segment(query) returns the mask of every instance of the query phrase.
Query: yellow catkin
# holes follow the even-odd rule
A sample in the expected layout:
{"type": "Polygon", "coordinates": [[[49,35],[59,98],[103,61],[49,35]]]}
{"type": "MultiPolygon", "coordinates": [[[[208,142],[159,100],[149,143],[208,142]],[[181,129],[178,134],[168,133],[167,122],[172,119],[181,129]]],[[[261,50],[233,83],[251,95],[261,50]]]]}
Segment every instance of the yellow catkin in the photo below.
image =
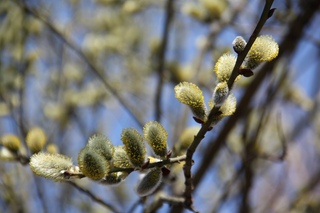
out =
{"type": "Polygon", "coordinates": [[[43,148],[45,145],[47,141],[47,137],[45,133],[41,128],[36,127],[31,129],[30,129],[28,133],[27,132],[26,141],[27,145],[32,152],[35,153],[40,152],[43,148]]]}
{"type": "Polygon", "coordinates": [[[130,162],[130,160],[124,148],[124,146],[116,146],[114,147],[115,149],[114,154],[112,162],[113,163],[113,167],[120,168],[131,168],[132,166],[130,162]]]}
{"type": "Polygon", "coordinates": [[[167,132],[161,124],[155,121],[150,121],[143,127],[144,135],[145,139],[152,149],[155,155],[160,156],[158,157],[165,158],[167,155],[167,142],[168,134],[167,132]]]}
{"type": "Polygon", "coordinates": [[[279,47],[278,45],[270,35],[264,35],[257,37],[250,50],[246,58],[245,65],[246,68],[254,69],[255,68],[261,63],[263,62],[270,61],[277,57],[279,52],[279,47]]]}
{"type": "Polygon", "coordinates": [[[225,10],[227,6],[226,0],[200,0],[200,1],[203,5],[210,15],[211,17],[215,18],[219,18],[225,10]]]}
{"type": "Polygon", "coordinates": [[[59,148],[54,144],[50,143],[52,144],[48,144],[46,148],[47,152],[53,154],[58,153],[59,152],[59,148]]]}
{"type": "Polygon", "coordinates": [[[110,140],[105,136],[101,134],[97,134],[89,138],[89,140],[87,146],[88,147],[104,157],[108,160],[108,161],[112,159],[114,151],[114,147],[110,140]]]}
{"type": "Polygon", "coordinates": [[[78,162],[80,169],[81,172],[86,176],[91,179],[96,180],[102,179],[109,171],[110,170],[110,166],[107,160],[102,156],[87,147],[86,147],[82,149],[78,155],[78,162]]]}
{"type": "Polygon", "coordinates": [[[138,131],[133,128],[132,128],[123,129],[121,136],[121,139],[124,145],[124,148],[130,161],[132,165],[136,167],[140,167],[145,163],[146,153],[146,148],[143,137],[139,133],[138,131]]]}
{"type": "Polygon", "coordinates": [[[21,145],[21,141],[20,140],[17,136],[10,134],[6,134],[2,136],[0,140],[2,145],[9,149],[11,151],[16,152],[20,149],[21,145]]]}
{"type": "Polygon", "coordinates": [[[204,97],[200,88],[194,84],[192,83],[187,82],[183,82],[177,85],[176,85],[174,89],[176,98],[182,103],[188,105],[192,111],[194,116],[205,122],[207,118],[206,109],[206,107],[204,101],[204,97]]]}
{"type": "Polygon", "coordinates": [[[219,82],[227,82],[232,72],[236,62],[236,58],[234,55],[227,53],[225,53],[220,57],[215,65],[214,70],[214,71],[216,74],[219,82]]]}

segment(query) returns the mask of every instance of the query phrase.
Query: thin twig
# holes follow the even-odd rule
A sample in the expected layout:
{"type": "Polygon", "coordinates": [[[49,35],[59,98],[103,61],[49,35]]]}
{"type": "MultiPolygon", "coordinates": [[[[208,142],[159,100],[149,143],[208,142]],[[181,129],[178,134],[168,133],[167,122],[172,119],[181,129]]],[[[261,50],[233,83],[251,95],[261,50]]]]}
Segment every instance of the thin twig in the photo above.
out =
{"type": "Polygon", "coordinates": [[[93,72],[99,79],[105,87],[119,102],[123,107],[137,123],[141,126],[143,126],[144,122],[140,120],[130,108],[125,99],[120,96],[120,95],[105,79],[102,73],[103,73],[95,64],[91,62],[84,52],[79,49],[76,44],[71,41],[67,36],[62,33],[55,27],[53,23],[48,20],[49,19],[45,17],[36,11],[28,7],[25,3],[26,2],[19,2],[15,1],[16,4],[31,15],[42,22],[64,43],[71,49],[87,64],[90,69],[89,70],[93,72]]]}
{"type": "Polygon", "coordinates": [[[103,206],[108,209],[115,213],[119,213],[121,212],[114,208],[111,204],[105,202],[100,198],[94,195],[93,193],[86,189],[84,189],[76,184],[76,183],[69,181],[71,182],[65,182],[67,183],[74,187],[78,190],[85,194],[95,201],[103,206]]]}
{"type": "MultiPolygon", "coordinates": [[[[125,172],[130,173],[134,171],[140,170],[151,169],[149,168],[160,167],[171,164],[178,163],[185,161],[186,157],[186,155],[181,155],[183,156],[173,157],[175,158],[170,158],[156,162],[150,163],[143,168],[144,169],[140,168],[113,168],[109,171],[109,175],[110,173],[119,172],[125,172]]],[[[64,173],[66,175],[66,179],[74,178],[75,179],[80,179],[85,177],[80,171],[78,172],[71,172],[66,170],[64,173]]]]}
{"type": "MultiPolygon", "coordinates": [[[[192,163],[192,158],[195,151],[209,129],[214,119],[219,113],[220,107],[215,107],[211,111],[208,117],[208,121],[204,123],[190,146],[187,151],[187,155],[186,162],[183,169],[185,177],[185,207],[190,210],[194,211],[192,195],[193,187],[191,172],[192,163]]],[[[243,52],[238,55],[237,60],[231,75],[228,81],[228,86],[231,91],[231,89],[235,80],[239,73],[238,71],[240,67],[251,47],[262,28],[265,23],[269,17],[270,10],[273,0],[267,0],[262,13],[259,21],[246,46],[243,52]]]]}
{"type": "Polygon", "coordinates": [[[165,59],[165,55],[167,47],[168,40],[169,34],[169,29],[172,22],[173,17],[174,13],[174,0],[167,0],[166,5],[166,14],[164,23],[164,27],[162,37],[162,39],[158,56],[158,65],[157,69],[158,75],[158,81],[156,89],[155,100],[155,120],[160,122],[161,116],[161,107],[162,91],[164,80],[164,75],[165,59]]]}
{"type": "Polygon", "coordinates": [[[152,213],[157,212],[158,209],[165,203],[169,204],[171,206],[175,206],[179,205],[183,206],[184,200],[184,198],[182,197],[170,196],[163,193],[160,193],[155,195],[155,197],[156,197],[153,203],[146,207],[145,208],[144,213],[152,213]]]}

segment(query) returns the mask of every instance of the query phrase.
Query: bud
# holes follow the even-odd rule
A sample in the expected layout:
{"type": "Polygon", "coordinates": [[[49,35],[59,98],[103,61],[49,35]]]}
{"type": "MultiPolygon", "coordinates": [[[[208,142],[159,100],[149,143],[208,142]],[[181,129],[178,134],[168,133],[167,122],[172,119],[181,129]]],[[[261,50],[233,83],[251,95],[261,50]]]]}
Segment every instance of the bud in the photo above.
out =
{"type": "Polygon", "coordinates": [[[78,162],[80,169],[81,172],[86,176],[94,180],[98,180],[103,178],[108,172],[110,168],[108,161],[102,156],[97,153],[93,150],[92,150],[87,147],[86,147],[82,149],[78,155],[78,162]]]}
{"type": "Polygon", "coordinates": [[[96,152],[102,156],[108,161],[112,159],[114,151],[114,147],[110,140],[108,138],[101,134],[97,134],[89,138],[89,140],[87,146],[88,147],[96,152]]]}
{"type": "MultiPolygon", "coordinates": [[[[219,81],[220,82],[225,82],[229,79],[235,65],[236,61],[236,57],[233,55],[227,53],[225,54],[224,54],[220,57],[215,65],[214,70],[214,71],[216,74],[219,81]]],[[[237,78],[236,80],[238,80],[237,78]]]]}
{"type": "Polygon", "coordinates": [[[2,145],[11,151],[15,153],[20,149],[21,145],[20,139],[17,136],[9,134],[5,134],[7,135],[3,135],[0,140],[2,145]]]}
{"type": "Polygon", "coordinates": [[[250,50],[249,51],[245,61],[245,67],[251,69],[252,69],[256,68],[259,64],[263,62],[270,61],[277,57],[279,51],[279,47],[278,45],[271,36],[267,35],[264,35],[257,37],[250,50]]]}
{"type": "Polygon", "coordinates": [[[37,128],[33,128],[27,133],[26,140],[27,146],[28,146],[32,153],[36,153],[41,151],[45,145],[47,141],[47,138],[45,133],[41,128],[35,127],[37,128]]]}
{"type": "Polygon", "coordinates": [[[202,94],[202,92],[199,87],[192,83],[184,82],[181,83],[177,85],[176,85],[174,89],[176,98],[182,103],[188,105],[192,111],[194,116],[204,122],[207,120],[206,107],[204,102],[204,98],[202,94]]]}
{"type": "Polygon", "coordinates": [[[221,82],[223,83],[218,83],[218,84],[215,88],[213,95],[213,99],[215,107],[216,106],[221,106],[227,98],[229,94],[229,90],[227,82],[221,82]]]}
{"type": "Polygon", "coordinates": [[[167,155],[167,142],[168,134],[164,128],[161,124],[155,121],[150,121],[145,125],[143,129],[144,133],[144,136],[147,142],[150,146],[152,149],[155,155],[162,157],[160,158],[165,158],[167,155]]]}
{"type": "Polygon", "coordinates": [[[142,197],[149,195],[155,191],[158,187],[160,184],[162,180],[162,173],[160,168],[153,168],[155,169],[151,169],[142,179],[138,185],[137,190],[138,195],[142,197]]]}
{"type": "Polygon", "coordinates": [[[32,155],[30,159],[30,167],[34,173],[45,178],[51,179],[55,181],[61,181],[65,180],[63,173],[60,172],[64,170],[69,170],[73,165],[72,159],[64,155],[58,154],[52,154],[43,152],[39,152],[39,153],[32,155]]]}
{"type": "Polygon", "coordinates": [[[112,172],[114,173],[110,173],[103,178],[100,182],[100,183],[108,185],[116,185],[123,181],[129,174],[126,172],[112,172]]]}
{"type": "Polygon", "coordinates": [[[121,139],[124,145],[124,148],[129,158],[132,165],[136,167],[140,167],[144,164],[145,160],[146,152],[146,148],[143,137],[142,137],[136,129],[132,128],[127,128],[129,129],[123,129],[121,136],[121,139]]]}
{"type": "Polygon", "coordinates": [[[239,54],[244,50],[247,43],[242,36],[237,36],[233,41],[232,43],[234,51],[238,54],[239,54]]]}

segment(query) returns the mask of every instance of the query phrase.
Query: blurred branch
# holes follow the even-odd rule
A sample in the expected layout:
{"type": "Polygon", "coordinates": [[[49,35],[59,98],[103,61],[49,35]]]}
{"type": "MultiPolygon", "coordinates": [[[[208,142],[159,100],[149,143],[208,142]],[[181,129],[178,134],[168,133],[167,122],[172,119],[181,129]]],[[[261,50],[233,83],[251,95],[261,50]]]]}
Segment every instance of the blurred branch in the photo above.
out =
{"type": "MultiPolygon", "coordinates": [[[[208,121],[203,124],[200,130],[194,139],[187,151],[187,155],[186,162],[183,169],[185,177],[185,207],[191,211],[196,212],[193,205],[192,193],[194,189],[193,182],[191,174],[191,169],[193,162],[192,158],[195,151],[209,129],[211,125],[213,120],[219,113],[220,107],[214,107],[211,111],[208,117],[208,121]]],[[[243,52],[238,55],[237,60],[231,75],[228,81],[228,86],[231,91],[232,86],[235,80],[238,75],[238,71],[247,54],[256,38],[265,23],[270,16],[270,10],[273,0],[267,0],[262,13],[260,19],[245,48],[243,52]]]]}
{"type": "Polygon", "coordinates": [[[220,132],[217,138],[213,141],[210,144],[203,156],[200,165],[199,169],[195,172],[194,183],[195,187],[199,184],[206,173],[205,171],[209,168],[211,164],[215,159],[220,149],[223,145],[226,138],[237,122],[241,117],[246,115],[247,107],[251,101],[265,77],[272,74],[275,65],[279,59],[285,55],[291,55],[299,43],[299,40],[303,34],[303,30],[316,12],[319,6],[320,2],[312,1],[312,6],[301,8],[301,13],[293,21],[290,25],[286,34],[283,40],[279,46],[280,51],[278,57],[274,60],[265,64],[257,74],[251,83],[246,90],[240,102],[234,115],[229,118],[220,132]]]}
{"type": "Polygon", "coordinates": [[[44,213],[45,213],[49,212],[46,210],[48,210],[45,200],[43,192],[42,193],[43,187],[41,187],[41,181],[38,180],[39,177],[34,174],[32,177],[33,177],[34,185],[34,187],[31,187],[34,189],[37,196],[40,201],[40,204],[44,213]]]}
{"type": "Polygon", "coordinates": [[[166,203],[170,205],[176,205],[174,206],[180,205],[182,206],[184,202],[184,198],[182,197],[176,197],[170,196],[162,193],[158,193],[160,194],[157,194],[155,199],[153,203],[145,208],[144,211],[144,213],[153,213],[157,211],[163,204],[164,203],[166,203]]]}
{"type": "Polygon", "coordinates": [[[317,171],[309,180],[305,185],[305,186],[301,188],[297,194],[296,198],[289,204],[289,210],[294,210],[294,208],[296,208],[300,201],[302,201],[308,194],[311,191],[317,187],[320,181],[320,171],[317,171]]]}
{"type": "Polygon", "coordinates": [[[121,212],[114,208],[111,204],[105,202],[100,198],[91,193],[89,190],[84,189],[76,184],[77,183],[71,182],[65,182],[67,183],[75,188],[81,192],[85,194],[89,197],[96,202],[100,204],[111,211],[115,213],[119,213],[121,212]]]}
{"type": "Polygon", "coordinates": [[[172,22],[173,17],[174,13],[174,0],[167,0],[166,5],[166,14],[164,23],[164,27],[162,37],[162,39],[158,56],[158,64],[157,68],[158,76],[158,80],[155,97],[155,120],[160,122],[162,110],[161,109],[162,90],[164,81],[164,77],[165,59],[165,55],[167,47],[168,40],[169,34],[169,29],[172,22]]]}
{"type": "Polygon", "coordinates": [[[85,53],[80,50],[75,43],[74,43],[65,35],[50,21],[45,17],[39,13],[40,12],[34,10],[27,6],[27,5],[24,1],[20,1],[16,0],[14,2],[26,12],[42,22],[63,42],[71,49],[88,65],[90,69],[100,80],[108,91],[110,91],[112,95],[116,98],[123,107],[137,123],[141,126],[143,126],[144,122],[140,120],[130,108],[129,105],[124,98],[123,99],[120,95],[105,79],[102,73],[103,73],[95,64],[91,62],[89,58],[85,55],[85,53]]]}
{"type": "Polygon", "coordinates": [[[279,112],[279,116],[278,114],[276,122],[277,127],[277,131],[281,145],[282,149],[281,150],[281,154],[278,156],[270,156],[270,155],[265,153],[259,154],[259,158],[261,158],[272,161],[276,162],[277,161],[282,162],[285,158],[287,154],[287,141],[285,137],[281,123],[281,115],[279,112]]]}

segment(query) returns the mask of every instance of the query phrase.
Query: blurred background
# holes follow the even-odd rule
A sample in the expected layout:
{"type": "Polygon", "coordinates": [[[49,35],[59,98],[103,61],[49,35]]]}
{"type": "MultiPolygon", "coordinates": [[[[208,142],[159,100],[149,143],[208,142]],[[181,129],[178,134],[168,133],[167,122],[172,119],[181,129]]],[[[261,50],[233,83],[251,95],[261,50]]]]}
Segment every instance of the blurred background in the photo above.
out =
{"type": "MultiPolygon", "coordinates": [[[[265,0],[160,0],[0,0],[0,136],[11,134],[17,136],[22,142],[24,155],[30,157],[31,153],[25,142],[28,131],[35,127],[43,128],[47,138],[46,148],[54,146],[60,153],[71,157],[76,165],[78,152],[85,146],[89,137],[96,133],[103,133],[116,145],[121,145],[120,135],[123,128],[133,127],[142,133],[142,126],[149,121],[155,120],[161,123],[169,134],[168,147],[173,150],[185,137],[190,139],[196,132],[193,127],[201,127],[192,118],[191,111],[175,99],[173,87],[182,81],[195,82],[203,91],[207,103],[217,82],[213,70],[214,64],[223,53],[235,54],[232,49],[232,40],[241,34],[248,41],[262,12],[265,0]]],[[[320,212],[320,122],[319,103],[320,55],[319,2],[315,0],[285,0],[274,2],[273,7],[276,11],[263,28],[261,34],[271,35],[279,44],[280,54],[275,60],[259,66],[250,78],[241,78],[235,85],[233,91],[237,99],[237,110],[235,114],[222,120],[206,136],[195,153],[192,171],[195,183],[194,200],[195,208],[201,212],[275,212],[320,212]]],[[[113,212],[72,185],[48,180],[33,174],[29,166],[18,162],[0,160],[0,212],[53,212],[113,212]]],[[[94,196],[111,205],[120,212],[189,212],[180,207],[174,207],[158,199],[162,196],[181,196],[184,189],[184,177],[180,166],[176,166],[157,192],[146,199],[140,199],[134,190],[140,175],[135,171],[121,184],[113,187],[103,185],[87,179],[73,181],[81,188],[90,191],[94,196]]]]}

